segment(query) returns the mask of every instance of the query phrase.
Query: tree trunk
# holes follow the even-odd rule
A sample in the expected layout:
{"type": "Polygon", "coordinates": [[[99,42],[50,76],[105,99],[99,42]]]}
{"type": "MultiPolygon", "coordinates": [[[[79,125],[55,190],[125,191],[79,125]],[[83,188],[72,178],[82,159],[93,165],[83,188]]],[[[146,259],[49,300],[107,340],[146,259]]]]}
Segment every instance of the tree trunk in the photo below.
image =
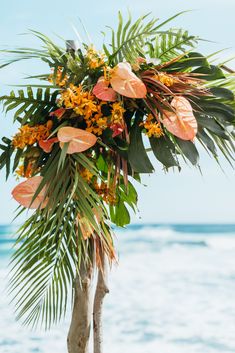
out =
{"type": "Polygon", "coordinates": [[[106,255],[104,255],[103,258],[103,269],[99,269],[98,274],[97,286],[96,289],[94,301],[93,316],[93,337],[94,349],[94,353],[103,353],[103,340],[102,319],[102,315],[103,301],[105,296],[109,291],[107,282],[108,276],[108,261],[106,255]]]}
{"type": "Polygon", "coordinates": [[[80,274],[79,278],[78,274],[75,280],[73,313],[67,340],[68,353],[88,353],[89,347],[89,342],[91,325],[92,307],[91,288],[92,282],[93,270],[92,266],[89,268],[85,268],[85,266],[81,264],[80,274]]]}

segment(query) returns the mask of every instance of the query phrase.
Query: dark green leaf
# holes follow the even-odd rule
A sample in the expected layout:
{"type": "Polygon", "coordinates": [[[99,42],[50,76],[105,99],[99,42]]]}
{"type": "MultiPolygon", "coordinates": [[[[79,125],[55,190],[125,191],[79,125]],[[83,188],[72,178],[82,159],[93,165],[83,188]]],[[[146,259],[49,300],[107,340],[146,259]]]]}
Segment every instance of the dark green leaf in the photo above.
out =
{"type": "Polygon", "coordinates": [[[132,127],[130,133],[130,142],[128,154],[128,158],[131,165],[134,171],[138,173],[151,173],[155,170],[154,169],[147,155],[142,138],[142,129],[140,128],[138,119],[137,118],[135,123],[132,127]]]}
{"type": "Polygon", "coordinates": [[[111,221],[117,226],[122,227],[130,223],[130,215],[128,210],[125,205],[123,201],[120,200],[117,205],[113,206],[110,206],[110,213],[111,221]]]}
{"type": "Polygon", "coordinates": [[[214,87],[210,88],[210,90],[214,96],[230,101],[234,101],[234,93],[230,90],[226,88],[220,87],[214,87]]]}
{"type": "Polygon", "coordinates": [[[176,166],[180,166],[174,155],[175,148],[173,144],[167,136],[163,136],[165,137],[157,138],[149,138],[152,150],[156,158],[167,168],[176,166]]]}
{"type": "Polygon", "coordinates": [[[216,147],[213,141],[203,129],[200,129],[198,132],[197,136],[206,146],[214,155],[217,155],[216,148],[216,147]]]}
{"type": "Polygon", "coordinates": [[[206,80],[209,81],[220,79],[226,78],[225,77],[223,71],[217,66],[213,65],[210,65],[210,67],[201,67],[193,71],[194,73],[198,73],[202,74],[201,77],[201,78],[206,80]]]}
{"type": "Polygon", "coordinates": [[[192,164],[193,165],[197,165],[199,160],[199,154],[193,142],[189,141],[182,140],[176,137],[176,141],[182,153],[192,164]]]}
{"type": "Polygon", "coordinates": [[[191,67],[209,67],[209,64],[206,57],[199,53],[195,52],[192,52],[188,54],[180,60],[178,62],[174,63],[167,67],[167,71],[177,71],[187,69],[191,67]]]}
{"type": "Polygon", "coordinates": [[[212,118],[211,117],[203,116],[197,116],[197,120],[199,125],[200,126],[207,129],[218,136],[223,138],[225,139],[229,139],[228,136],[228,134],[223,127],[212,118]]]}
{"type": "Polygon", "coordinates": [[[223,103],[215,101],[211,101],[209,100],[207,101],[200,101],[198,104],[206,114],[217,118],[222,122],[226,121],[231,122],[233,122],[235,119],[235,113],[233,108],[223,103]]]}

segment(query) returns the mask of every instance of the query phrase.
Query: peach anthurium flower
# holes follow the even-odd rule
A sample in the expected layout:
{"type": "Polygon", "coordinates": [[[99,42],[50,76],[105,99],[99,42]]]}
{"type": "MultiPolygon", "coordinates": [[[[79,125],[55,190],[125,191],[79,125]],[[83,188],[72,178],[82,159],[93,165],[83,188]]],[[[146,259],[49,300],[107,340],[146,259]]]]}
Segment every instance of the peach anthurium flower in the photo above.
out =
{"type": "Polygon", "coordinates": [[[103,76],[99,78],[96,84],[93,89],[93,94],[99,99],[105,101],[111,101],[113,102],[117,100],[117,95],[113,88],[109,87],[109,82],[106,80],[105,80],[104,76],[103,76]]]}
{"type": "Polygon", "coordinates": [[[60,147],[63,148],[64,144],[65,143],[69,143],[68,147],[67,154],[71,154],[85,151],[94,145],[96,144],[97,138],[95,135],[89,132],[82,129],[70,127],[64,127],[60,128],[57,135],[60,142],[60,147]]]}
{"type": "Polygon", "coordinates": [[[32,203],[32,200],[43,178],[42,176],[34,176],[19,184],[13,189],[12,194],[13,198],[20,204],[26,208],[34,209],[38,209],[38,208],[42,209],[46,207],[48,202],[48,197],[45,196],[46,189],[44,186],[43,188],[36,197],[32,203]]]}
{"type": "Polygon", "coordinates": [[[127,97],[132,98],[143,98],[147,95],[147,90],[145,84],[132,72],[131,65],[127,62],[121,62],[112,70],[110,82],[113,89],[120,94],[127,97]]]}
{"type": "Polygon", "coordinates": [[[196,118],[194,116],[192,107],[188,100],[182,96],[177,96],[172,99],[171,106],[174,108],[175,112],[168,111],[164,110],[163,118],[162,122],[169,132],[183,140],[194,140],[195,136],[196,136],[198,127],[196,118]]]}
{"type": "Polygon", "coordinates": [[[44,140],[40,140],[39,142],[39,146],[43,149],[44,152],[49,153],[51,152],[53,147],[54,143],[57,143],[59,141],[57,137],[53,138],[44,140]]]}
{"type": "Polygon", "coordinates": [[[55,116],[59,119],[61,119],[64,114],[66,111],[66,109],[64,108],[60,108],[50,113],[50,116],[55,116]]]}

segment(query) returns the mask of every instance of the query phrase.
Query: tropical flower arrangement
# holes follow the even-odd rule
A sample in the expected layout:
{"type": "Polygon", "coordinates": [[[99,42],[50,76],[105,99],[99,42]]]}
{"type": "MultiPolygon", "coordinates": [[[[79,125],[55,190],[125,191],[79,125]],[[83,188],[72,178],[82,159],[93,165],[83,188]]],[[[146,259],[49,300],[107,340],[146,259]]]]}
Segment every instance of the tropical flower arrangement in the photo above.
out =
{"type": "MultiPolygon", "coordinates": [[[[13,266],[10,288],[14,291],[18,318],[24,318],[24,323],[36,325],[39,320],[44,321],[47,327],[60,319],[67,309],[69,290],[78,278],[82,284],[82,276],[97,266],[104,280],[106,258],[110,263],[116,259],[113,241],[112,225],[123,227],[130,222],[129,209],[136,210],[137,202],[137,192],[134,185],[139,182],[142,173],[151,173],[155,170],[149,157],[151,152],[161,164],[164,171],[174,168],[180,170],[184,161],[198,167],[199,154],[197,148],[198,142],[218,162],[218,150],[232,163],[234,148],[235,105],[233,91],[234,77],[225,65],[212,65],[207,57],[194,50],[199,38],[190,35],[182,29],[161,29],[177,15],[162,23],[144,16],[133,22],[130,16],[125,24],[120,13],[117,32],[111,29],[111,45],[104,44],[100,52],[91,44],[81,43],[78,49],[72,40],[59,46],[43,34],[33,31],[34,35],[43,42],[42,49],[20,49],[3,51],[15,57],[4,62],[2,67],[19,60],[39,59],[48,65],[47,73],[29,77],[40,82],[36,84],[27,84],[25,88],[0,97],[6,112],[13,112],[15,122],[20,125],[13,138],[3,137],[1,146],[0,169],[5,167],[7,178],[11,172],[19,178],[25,178],[12,190],[12,196],[20,205],[18,215],[29,208],[34,210],[19,230],[17,244],[12,260],[13,266]]],[[[86,352],[87,344],[80,350],[69,347],[69,352],[86,352]]],[[[76,303],[76,288],[74,298],[76,303]]]]}

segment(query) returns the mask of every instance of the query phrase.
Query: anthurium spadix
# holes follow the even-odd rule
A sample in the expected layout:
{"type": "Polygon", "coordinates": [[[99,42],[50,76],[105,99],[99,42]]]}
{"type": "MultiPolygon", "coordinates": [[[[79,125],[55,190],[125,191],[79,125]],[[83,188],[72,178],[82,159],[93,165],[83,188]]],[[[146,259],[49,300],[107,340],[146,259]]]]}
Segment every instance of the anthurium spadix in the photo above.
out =
{"type": "Polygon", "coordinates": [[[60,143],[60,147],[63,148],[64,144],[68,143],[67,155],[68,154],[70,154],[77,153],[85,151],[94,145],[96,144],[97,138],[95,135],[89,132],[82,129],[70,127],[63,127],[59,129],[58,134],[58,139],[60,143]]]}
{"type": "Polygon", "coordinates": [[[41,183],[43,178],[40,176],[34,176],[19,184],[13,189],[12,194],[13,198],[21,205],[26,208],[33,209],[38,209],[38,208],[42,209],[46,207],[48,202],[48,198],[46,196],[46,187],[43,187],[43,188],[34,199],[35,194],[41,183]]]}
{"type": "Polygon", "coordinates": [[[177,96],[172,99],[171,105],[174,111],[164,111],[163,118],[162,122],[169,132],[183,140],[194,140],[197,133],[198,128],[197,121],[194,115],[193,110],[191,105],[187,99],[181,96],[177,96]]]}

